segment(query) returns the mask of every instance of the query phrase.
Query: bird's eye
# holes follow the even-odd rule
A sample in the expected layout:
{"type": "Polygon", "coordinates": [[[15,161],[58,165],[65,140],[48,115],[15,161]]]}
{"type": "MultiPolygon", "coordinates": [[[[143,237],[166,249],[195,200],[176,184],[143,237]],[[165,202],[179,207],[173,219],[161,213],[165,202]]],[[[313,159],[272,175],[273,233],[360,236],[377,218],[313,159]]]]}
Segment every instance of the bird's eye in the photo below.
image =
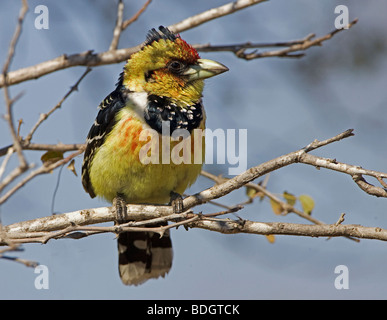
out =
{"type": "Polygon", "coordinates": [[[183,63],[180,61],[173,61],[169,63],[168,68],[170,70],[173,72],[178,72],[182,71],[185,67],[184,63],[183,63]]]}

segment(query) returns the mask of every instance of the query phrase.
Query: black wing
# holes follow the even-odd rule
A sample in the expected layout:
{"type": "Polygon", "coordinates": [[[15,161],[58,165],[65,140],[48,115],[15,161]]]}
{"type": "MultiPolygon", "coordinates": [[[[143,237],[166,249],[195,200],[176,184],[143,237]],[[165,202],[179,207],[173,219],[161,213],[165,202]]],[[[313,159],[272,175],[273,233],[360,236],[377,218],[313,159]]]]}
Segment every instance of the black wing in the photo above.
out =
{"type": "Polygon", "coordinates": [[[94,155],[97,150],[105,141],[107,135],[112,129],[116,122],[115,115],[116,117],[117,112],[125,106],[125,101],[124,96],[119,87],[111,93],[103,100],[99,106],[100,109],[94,123],[89,131],[86,142],[86,146],[82,168],[82,183],[85,190],[89,193],[92,198],[96,197],[90,180],[90,168],[94,155]]]}

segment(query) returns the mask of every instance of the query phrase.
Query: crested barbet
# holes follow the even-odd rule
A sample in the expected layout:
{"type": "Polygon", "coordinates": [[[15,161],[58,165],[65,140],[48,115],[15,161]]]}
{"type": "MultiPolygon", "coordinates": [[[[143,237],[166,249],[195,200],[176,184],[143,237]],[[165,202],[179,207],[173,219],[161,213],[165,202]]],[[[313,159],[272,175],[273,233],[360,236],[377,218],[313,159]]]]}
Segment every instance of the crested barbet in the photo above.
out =
{"type": "MultiPolygon", "coordinates": [[[[99,104],[99,112],[88,134],[82,169],[82,185],[93,199],[96,195],[116,205],[117,223],[125,222],[126,204],[173,204],[178,212],[183,210],[181,196],[186,188],[193,184],[200,173],[204,155],[204,142],[194,147],[194,139],[189,139],[196,130],[205,130],[205,114],[202,102],[203,80],[229,70],[225,66],[215,61],[200,58],[196,50],[179,36],[161,25],[158,30],[151,29],[141,49],[130,56],[114,90],[99,104]],[[186,147],[179,148],[174,160],[172,154],[175,146],[189,140],[190,158],[183,161],[172,161],[181,158],[181,152],[187,151],[186,147]],[[177,132],[188,132],[188,136],[177,139],[173,134],[177,132]],[[201,158],[199,162],[193,153],[198,153],[201,158]],[[164,147],[167,138],[169,148],[164,147]],[[168,152],[168,161],[163,153],[168,152]],[[153,157],[156,149],[158,157],[153,157]]],[[[118,236],[119,272],[122,282],[127,285],[138,285],[152,278],[164,277],[170,270],[172,263],[172,245],[169,232],[167,229],[161,238],[157,232],[120,232],[118,236]]]]}

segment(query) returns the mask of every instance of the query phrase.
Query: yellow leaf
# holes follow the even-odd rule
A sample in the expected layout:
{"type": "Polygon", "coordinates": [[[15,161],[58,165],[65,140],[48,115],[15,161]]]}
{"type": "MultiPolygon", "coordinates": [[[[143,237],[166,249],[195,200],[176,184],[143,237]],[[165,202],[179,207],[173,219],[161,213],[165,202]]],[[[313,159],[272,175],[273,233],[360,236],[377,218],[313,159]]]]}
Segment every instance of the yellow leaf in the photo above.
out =
{"type": "Polygon", "coordinates": [[[302,206],[304,213],[311,215],[313,209],[315,204],[314,205],[314,201],[310,196],[306,195],[300,195],[298,198],[302,206]]]}
{"type": "Polygon", "coordinates": [[[67,167],[67,169],[68,169],[73,172],[76,177],[77,175],[74,164],[75,162],[74,158],[67,167]]]}
{"type": "Polygon", "coordinates": [[[256,196],[257,192],[257,190],[251,187],[246,187],[246,195],[251,199],[252,199],[256,196]]]}
{"type": "Polygon", "coordinates": [[[47,166],[60,160],[63,159],[63,152],[59,151],[48,151],[41,156],[41,160],[45,166],[46,164],[47,166]]]}
{"type": "Polygon", "coordinates": [[[297,197],[292,194],[285,191],[283,194],[283,197],[289,205],[293,206],[295,203],[297,199],[297,197]]]}
{"type": "Polygon", "coordinates": [[[270,199],[270,203],[273,211],[275,214],[280,215],[283,211],[283,209],[280,203],[272,199],[270,199]]]}
{"type": "Polygon", "coordinates": [[[274,243],[275,241],[275,236],[273,235],[265,235],[267,239],[270,243],[274,243]]]}

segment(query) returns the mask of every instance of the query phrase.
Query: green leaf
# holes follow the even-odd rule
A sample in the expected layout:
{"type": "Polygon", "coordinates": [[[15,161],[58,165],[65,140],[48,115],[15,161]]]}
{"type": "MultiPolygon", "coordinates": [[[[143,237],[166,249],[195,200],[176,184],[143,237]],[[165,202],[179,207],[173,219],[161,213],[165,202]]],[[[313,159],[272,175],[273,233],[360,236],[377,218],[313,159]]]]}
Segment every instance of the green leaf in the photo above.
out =
{"type": "Polygon", "coordinates": [[[43,164],[48,166],[49,165],[63,159],[63,152],[59,151],[48,151],[41,156],[41,160],[43,163],[43,164]]]}
{"type": "Polygon", "coordinates": [[[314,201],[310,196],[306,195],[300,195],[298,198],[302,206],[304,213],[311,215],[312,211],[314,208],[314,201]]]}

